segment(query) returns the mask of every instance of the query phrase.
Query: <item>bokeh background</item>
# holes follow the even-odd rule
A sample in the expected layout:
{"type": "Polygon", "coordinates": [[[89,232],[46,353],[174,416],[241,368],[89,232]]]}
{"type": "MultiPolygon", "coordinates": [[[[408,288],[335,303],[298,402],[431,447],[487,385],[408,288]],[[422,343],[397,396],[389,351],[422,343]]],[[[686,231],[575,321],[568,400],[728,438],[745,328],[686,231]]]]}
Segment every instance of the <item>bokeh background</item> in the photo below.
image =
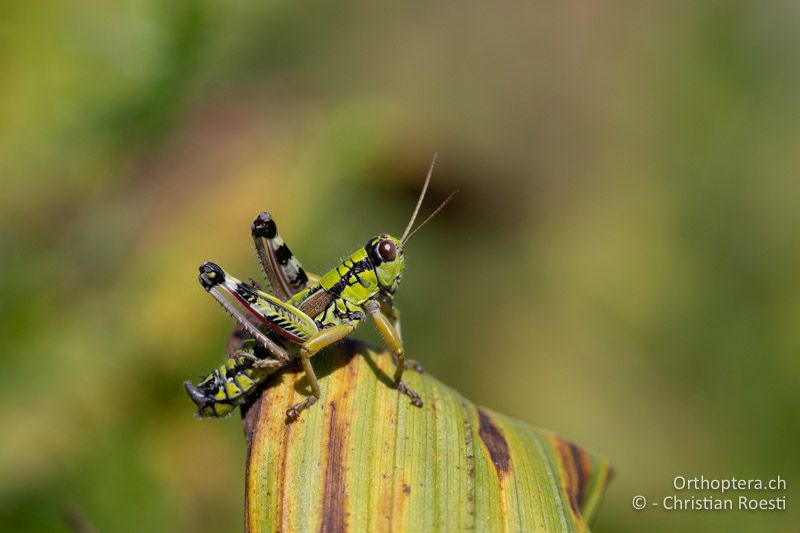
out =
{"type": "Polygon", "coordinates": [[[428,371],[478,403],[560,433],[613,461],[617,471],[595,529],[600,532],[683,531],[797,531],[800,345],[800,8],[796,2],[533,2],[498,5],[458,2],[361,3],[88,1],[43,1],[0,4],[0,343],[3,383],[0,394],[0,529],[58,531],[89,524],[103,531],[231,531],[241,527],[245,443],[238,420],[198,422],[180,384],[219,363],[231,322],[195,281],[197,264],[211,258],[243,278],[259,274],[248,233],[253,215],[268,208],[307,269],[321,273],[376,232],[403,230],[433,151],[441,154],[427,208],[458,187],[462,193],[412,244],[399,300],[408,350],[428,371]],[[788,512],[673,513],[630,510],[633,494],[661,499],[676,476],[787,478],[788,512]]]}

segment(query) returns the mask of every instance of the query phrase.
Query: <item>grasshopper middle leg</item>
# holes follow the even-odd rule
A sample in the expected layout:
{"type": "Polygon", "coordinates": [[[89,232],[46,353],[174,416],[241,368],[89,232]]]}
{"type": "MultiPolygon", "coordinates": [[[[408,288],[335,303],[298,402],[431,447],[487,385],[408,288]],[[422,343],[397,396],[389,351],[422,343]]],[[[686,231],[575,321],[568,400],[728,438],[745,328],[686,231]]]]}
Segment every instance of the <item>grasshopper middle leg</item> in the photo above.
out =
{"type": "Polygon", "coordinates": [[[321,330],[301,345],[300,354],[300,358],[307,378],[311,388],[311,395],[303,401],[292,405],[287,411],[286,416],[291,421],[296,420],[302,410],[314,404],[320,398],[320,390],[318,382],[311,363],[310,358],[322,349],[343,339],[353,332],[358,322],[352,322],[345,324],[337,325],[321,330]]]}

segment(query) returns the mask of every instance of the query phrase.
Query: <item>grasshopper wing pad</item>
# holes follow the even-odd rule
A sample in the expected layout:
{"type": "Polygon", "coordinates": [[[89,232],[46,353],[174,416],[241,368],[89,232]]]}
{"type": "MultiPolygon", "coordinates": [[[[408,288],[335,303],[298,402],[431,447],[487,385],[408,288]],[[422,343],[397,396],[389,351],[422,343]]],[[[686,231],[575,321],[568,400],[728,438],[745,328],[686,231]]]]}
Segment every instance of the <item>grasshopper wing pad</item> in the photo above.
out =
{"type": "Polygon", "coordinates": [[[308,277],[300,263],[294,256],[277,231],[277,227],[269,212],[263,212],[256,217],[252,224],[251,230],[258,257],[268,281],[276,295],[285,300],[306,288],[308,284],[308,277]]]}
{"type": "Polygon", "coordinates": [[[282,301],[274,296],[260,291],[230,276],[226,276],[223,288],[232,296],[257,320],[282,337],[294,343],[301,344],[319,331],[313,320],[304,313],[293,306],[282,301]]]}

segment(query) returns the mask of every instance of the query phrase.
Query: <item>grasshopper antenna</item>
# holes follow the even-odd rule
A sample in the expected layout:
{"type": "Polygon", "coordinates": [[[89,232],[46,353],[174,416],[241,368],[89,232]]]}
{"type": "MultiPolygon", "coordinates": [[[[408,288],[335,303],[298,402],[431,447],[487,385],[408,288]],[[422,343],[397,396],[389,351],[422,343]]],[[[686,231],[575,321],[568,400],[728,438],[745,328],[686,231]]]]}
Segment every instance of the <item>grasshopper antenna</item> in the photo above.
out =
{"type": "Polygon", "coordinates": [[[423,227],[446,206],[459,191],[460,190],[454,190],[428,217],[409,234],[401,239],[401,246],[405,246],[405,245],[411,238],[415,234],[423,227]]]}
{"type": "Polygon", "coordinates": [[[405,230],[401,239],[401,242],[405,242],[417,216],[423,201],[432,176],[433,171],[438,158],[438,152],[433,154],[433,157],[424,184],[417,203],[410,220],[405,230]]]}

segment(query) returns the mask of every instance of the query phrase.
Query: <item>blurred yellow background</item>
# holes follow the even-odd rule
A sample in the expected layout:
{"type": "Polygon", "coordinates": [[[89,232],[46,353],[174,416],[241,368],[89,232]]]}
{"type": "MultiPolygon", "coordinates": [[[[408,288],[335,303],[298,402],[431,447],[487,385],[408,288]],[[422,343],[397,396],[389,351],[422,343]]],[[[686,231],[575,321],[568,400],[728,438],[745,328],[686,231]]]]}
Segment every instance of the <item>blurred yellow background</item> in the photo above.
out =
{"type": "MultiPolygon", "coordinates": [[[[614,462],[617,472],[594,530],[601,532],[680,531],[791,531],[796,527],[800,424],[800,275],[800,9],[795,2],[726,2],[512,3],[302,4],[285,2],[76,2],[48,0],[0,5],[0,344],[3,382],[0,395],[0,530],[65,531],[67,522],[89,523],[103,531],[231,531],[241,527],[245,446],[239,420],[197,421],[180,382],[206,372],[221,360],[230,321],[197,283],[197,265],[210,258],[241,278],[259,274],[248,231],[253,215],[268,208],[297,256],[310,271],[323,272],[378,231],[402,232],[434,150],[441,153],[427,209],[457,187],[462,194],[412,242],[399,298],[408,353],[439,378],[478,403],[565,435],[614,462]],[[787,512],[632,512],[631,496],[664,497],[676,476],[787,478],[790,498],[787,512]]],[[[368,325],[358,334],[374,339],[368,325]]]]}

